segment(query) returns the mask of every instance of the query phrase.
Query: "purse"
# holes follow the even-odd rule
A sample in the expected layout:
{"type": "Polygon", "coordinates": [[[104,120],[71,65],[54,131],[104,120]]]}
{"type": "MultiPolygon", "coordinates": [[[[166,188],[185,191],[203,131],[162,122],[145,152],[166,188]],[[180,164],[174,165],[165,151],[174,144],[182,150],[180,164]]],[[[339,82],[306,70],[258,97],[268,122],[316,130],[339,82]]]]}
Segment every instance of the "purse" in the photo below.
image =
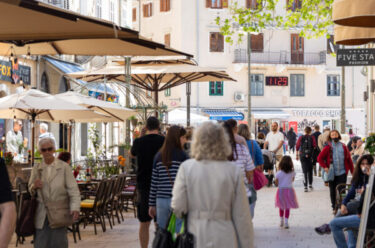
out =
{"type": "Polygon", "coordinates": [[[329,168],[328,173],[324,170],[322,172],[322,177],[324,182],[329,182],[334,180],[334,171],[333,164],[331,164],[329,168]]]}
{"type": "Polygon", "coordinates": [[[152,248],[173,248],[174,246],[173,238],[172,234],[175,227],[176,219],[175,215],[171,212],[168,219],[167,226],[164,228],[157,228],[154,239],[152,244],[152,248]]]}
{"type": "MultiPolygon", "coordinates": [[[[56,201],[45,201],[44,197],[41,191],[40,190],[41,197],[46,209],[47,215],[48,220],[50,228],[54,229],[57,228],[67,227],[73,224],[73,220],[72,216],[70,212],[70,208],[69,199],[62,200],[56,201]]],[[[41,179],[41,174],[40,177],[41,179]]]]}
{"type": "Polygon", "coordinates": [[[195,238],[193,234],[189,232],[188,231],[188,219],[187,215],[185,215],[180,234],[177,237],[175,245],[175,248],[194,248],[195,246],[195,238]]]}
{"type": "MultiPolygon", "coordinates": [[[[253,181],[254,189],[256,190],[260,190],[262,188],[266,185],[268,184],[268,180],[264,174],[263,175],[263,171],[260,171],[256,169],[254,170],[253,181]]],[[[250,154],[253,154],[252,157],[254,164],[254,145],[252,141],[251,140],[252,148],[252,153],[250,154]]]]}

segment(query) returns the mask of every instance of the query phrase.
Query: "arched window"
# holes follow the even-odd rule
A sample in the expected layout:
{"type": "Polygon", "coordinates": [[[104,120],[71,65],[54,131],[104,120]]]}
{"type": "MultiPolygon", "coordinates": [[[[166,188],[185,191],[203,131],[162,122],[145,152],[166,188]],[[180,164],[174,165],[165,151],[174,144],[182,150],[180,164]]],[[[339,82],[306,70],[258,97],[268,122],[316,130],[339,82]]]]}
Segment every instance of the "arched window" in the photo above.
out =
{"type": "Polygon", "coordinates": [[[61,93],[65,92],[69,90],[68,82],[66,78],[63,75],[60,80],[59,87],[59,93],[61,93]]]}
{"type": "Polygon", "coordinates": [[[49,81],[47,76],[45,72],[42,74],[41,81],[40,90],[47,93],[50,93],[49,85],[49,81]]]}

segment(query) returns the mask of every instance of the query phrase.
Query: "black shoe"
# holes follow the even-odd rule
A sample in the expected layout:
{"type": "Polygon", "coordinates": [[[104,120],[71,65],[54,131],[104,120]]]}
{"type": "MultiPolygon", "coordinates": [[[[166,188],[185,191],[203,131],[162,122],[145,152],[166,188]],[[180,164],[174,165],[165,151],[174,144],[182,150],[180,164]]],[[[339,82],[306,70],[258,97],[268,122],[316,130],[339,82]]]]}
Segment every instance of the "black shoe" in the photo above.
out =
{"type": "Polygon", "coordinates": [[[314,228],[314,229],[319,235],[330,234],[331,232],[330,226],[327,224],[325,224],[319,227],[314,228]]]}
{"type": "Polygon", "coordinates": [[[308,192],[308,190],[306,186],[304,189],[304,192],[308,192]]]}
{"type": "Polygon", "coordinates": [[[312,190],[313,190],[313,186],[311,185],[309,185],[309,189],[312,190]]]}

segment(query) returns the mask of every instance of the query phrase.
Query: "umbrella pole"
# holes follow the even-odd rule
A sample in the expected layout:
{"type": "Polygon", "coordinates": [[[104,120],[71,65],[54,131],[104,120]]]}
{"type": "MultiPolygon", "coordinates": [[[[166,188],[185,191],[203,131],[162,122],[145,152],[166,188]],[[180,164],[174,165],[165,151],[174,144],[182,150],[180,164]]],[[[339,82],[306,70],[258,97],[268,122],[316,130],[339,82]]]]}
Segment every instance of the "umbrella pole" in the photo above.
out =
{"type": "Polygon", "coordinates": [[[68,126],[68,141],[67,148],[69,149],[67,149],[70,154],[71,152],[71,140],[72,136],[71,138],[72,134],[72,123],[69,123],[68,126]]]}
{"type": "Polygon", "coordinates": [[[191,84],[192,83],[188,82],[186,84],[186,88],[187,104],[187,127],[191,126],[190,125],[190,104],[191,88],[191,84]]]}
{"type": "Polygon", "coordinates": [[[105,159],[107,159],[107,122],[104,122],[105,130],[105,159]]]}
{"type": "Polygon", "coordinates": [[[34,157],[35,153],[34,155],[35,145],[35,125],[36,113],[32,113],[32,124],[31,122],[32,130],[32,141],[31,158],[31,165],[33,168],[34,164],[34,157]]]}

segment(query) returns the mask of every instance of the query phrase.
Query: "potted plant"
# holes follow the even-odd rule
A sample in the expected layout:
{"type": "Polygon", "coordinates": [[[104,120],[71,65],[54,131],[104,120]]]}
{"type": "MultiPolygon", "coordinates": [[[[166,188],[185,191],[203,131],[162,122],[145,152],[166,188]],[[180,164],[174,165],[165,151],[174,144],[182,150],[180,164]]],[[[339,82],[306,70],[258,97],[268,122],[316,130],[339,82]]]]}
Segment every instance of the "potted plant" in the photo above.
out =
{"type": "Polygon", "coordinates": [[[138,120],[135,116],[131,116],[130,118],[129,116],[129,120],[130,120],[133,127],[134,128],[137,126],[138,120]]]}
{"type": "Polygon", "coordinates": [[[4,160],[6,165],[11,166],[13,163],[14,156],[13,156],[12,152],[6,152],[4,155],[4,160]]]}
{"type": "Polygon", "coordinates": [[[366,142],[365,149],[366,150],[372,155],[374,156],[375,154],[375,133],[370,133],[369,137],[366,138],[366,142]]]}

